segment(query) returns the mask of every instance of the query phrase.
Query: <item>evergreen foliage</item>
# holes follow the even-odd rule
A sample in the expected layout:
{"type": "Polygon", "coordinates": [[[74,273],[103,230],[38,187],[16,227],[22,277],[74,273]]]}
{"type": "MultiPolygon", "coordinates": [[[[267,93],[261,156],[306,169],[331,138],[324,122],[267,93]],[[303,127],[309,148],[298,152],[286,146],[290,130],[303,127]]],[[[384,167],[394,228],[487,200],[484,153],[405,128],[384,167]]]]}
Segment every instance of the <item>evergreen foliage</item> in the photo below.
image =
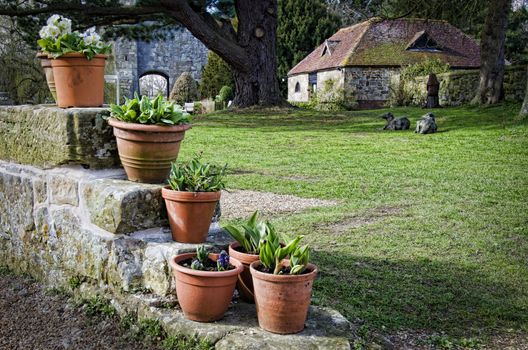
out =
{"type": "Polygon", "coordinates": [[[193,102],[199,98],[197,83],[189,72],[183,72],[177,80],[171,92],[170,96],[170,100],[175,101],[179,104],[182,105],[187,102],[193,102]]]}
{"type": "Polygon", "coordinates": [[[338,17],[328,12],[325,1],[319,0],[279,0],[278,5],[279,21],[277,31],[278,78],[281,85],[281,91],[285,94],[287,85],[286,78],[288,71],[292,68],[326,39],[336,32],[340,25],[340,21],[338,17]]]}
{"type": "Polygon", "coordinates": [[[213,98],[218,95],[223,86],[229,86],[234,91],[234,81],[232,71],[228,64],[215,53],[211,51],[208,55],[208,59],[207,63],[204,67],[200,87],[200,93],[202,98],[213,98]]]}
{"type": "Polygon", "coordinates": [[[524,64],[528,63],[528,8],[522,7],[517,10],[512,12],[511,11],[508,25],[508,29],[506,33],[505,50],[505,57],[513,64],[524,64]]]}
{"type": "Polygon", "coordinates": [[[230,100],[232,100],[234,96],[233,89],[229,86],[226,85],[221,88],[219,94],[217,95],[215,100],[218,102],[226,102],[226,103],[230,100]]]}

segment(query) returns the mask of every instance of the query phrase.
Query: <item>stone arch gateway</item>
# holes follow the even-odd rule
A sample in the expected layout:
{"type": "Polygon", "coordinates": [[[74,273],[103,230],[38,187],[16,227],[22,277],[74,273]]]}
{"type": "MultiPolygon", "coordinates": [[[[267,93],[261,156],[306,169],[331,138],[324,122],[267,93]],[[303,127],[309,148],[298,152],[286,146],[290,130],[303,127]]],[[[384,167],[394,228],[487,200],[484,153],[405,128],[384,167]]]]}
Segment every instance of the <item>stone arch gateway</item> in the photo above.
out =
{"type": "Polygon", "coordinates": [[[139,91],[139,78],[153,72],[168,78],[168,92],[172,89],[177,78],[184,72],[190,72],[195,80],[200,80],[203,67],[207,61],[208,49],[185,28],[175,28],[165,39],[148,41],[121,39],[114,40],[114,59],[107,69],[107,73],[117,75],[119,79],[120,96],[132,97],[135,91],[139,91]]]}

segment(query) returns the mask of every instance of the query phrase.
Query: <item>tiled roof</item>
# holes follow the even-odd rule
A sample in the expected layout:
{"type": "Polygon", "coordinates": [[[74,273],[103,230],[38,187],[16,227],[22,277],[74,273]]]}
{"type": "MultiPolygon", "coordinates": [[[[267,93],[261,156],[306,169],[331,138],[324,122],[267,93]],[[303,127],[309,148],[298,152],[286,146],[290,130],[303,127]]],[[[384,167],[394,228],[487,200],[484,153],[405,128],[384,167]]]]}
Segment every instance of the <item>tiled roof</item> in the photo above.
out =
{"type": "Polygon", "coordinates": [[[367,21],[345,28],[341,29],[319,46],[289,71],[288,75],[311,72],[327,69],[350,66],[400,66],[412,64],[428,58],[438,58],[445,62],[449,63],[452,68],[478,68],[480,64],[480,47],[476,41],[445,21],[418,19],[408,19],[382,20],[378,18],[374,18],[367,21]],[[416,40],[425,34],[436,43],[442,51],[412,51],[406,50],[416,40]],[[331,47],[330,53],[322,54],[326,47],[331,47]]]}

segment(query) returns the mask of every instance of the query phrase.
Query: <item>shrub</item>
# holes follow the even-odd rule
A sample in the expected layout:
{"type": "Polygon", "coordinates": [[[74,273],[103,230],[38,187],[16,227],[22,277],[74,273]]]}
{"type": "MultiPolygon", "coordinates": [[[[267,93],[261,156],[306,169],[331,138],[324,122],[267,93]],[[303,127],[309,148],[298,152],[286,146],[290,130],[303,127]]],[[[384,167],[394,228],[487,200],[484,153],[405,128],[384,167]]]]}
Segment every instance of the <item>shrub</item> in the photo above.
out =
{"type": "Polygon", "coordinates": [[[432,74],[432,73],[437,74],[448,72],[450,67],[448,63],[445,63],[439,59],[427,59],[421,62],[403,68],[400,74],[401,79],[408,80],[418,76],[422,76],[432,74]]]}
{"type": "Polygon", "coordinates": [[[221,88],[219,93],[216,97],[215,100],[218,102],[223,102],[227,103],[228,101],[233,99],[234,95],[234,93],[232,87],[226,85],[221,88]]]}
{"type": "Polygon", "coordinates": [[[218,55],[211,51],[208,56],[208,60],[203,70],[200,88],[200,93],[203,98],[213,98],[218,95],[223,86],[230,86],[233,91],[234,89],[234,81],[231,69],[227,63],[221,59],[218,55]]]}
{"type": "Polygon", "coordinates": [[[182,105],[187,102],[191,102],[197,100],[199,97],[197,83],[189,72],[183,72],[180,76],[175,83],[170,95],[170,100],[174,101],[182,105]]]}
{"type": "Polygon", "coordinates": [[[426,76],[430,74],[438,74],[448,72],[450,67],[449,64],[437,59],[427,59],[423,61],[406,67],[401,70],[399,81],[394,83],[390,88],[389,105],[394,106],[403,106],[412,104],[413,100],[413,92],[406,90],[405,86],[416,77],[421,76],[426,76]]]}

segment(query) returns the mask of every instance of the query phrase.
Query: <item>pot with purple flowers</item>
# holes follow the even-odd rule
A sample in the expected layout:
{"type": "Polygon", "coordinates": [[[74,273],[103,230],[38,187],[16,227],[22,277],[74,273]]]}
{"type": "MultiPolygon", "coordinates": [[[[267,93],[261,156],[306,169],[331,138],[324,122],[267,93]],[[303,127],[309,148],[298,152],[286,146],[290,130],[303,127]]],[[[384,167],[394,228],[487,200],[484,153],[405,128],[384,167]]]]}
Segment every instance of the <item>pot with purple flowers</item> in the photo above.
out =
{"type": "Polygon", "coordinates": [[[194,253],[181,254],[174,257],[170,262],[176,282],[176,290],[177,298],[186,318],[200,322],[211,322],[221,319],[229,307],[238,277],[244,267],[238,260],[231,258],[224,250],[219,254],[208,253],[206,246],[199,246],[194,253]]]}

